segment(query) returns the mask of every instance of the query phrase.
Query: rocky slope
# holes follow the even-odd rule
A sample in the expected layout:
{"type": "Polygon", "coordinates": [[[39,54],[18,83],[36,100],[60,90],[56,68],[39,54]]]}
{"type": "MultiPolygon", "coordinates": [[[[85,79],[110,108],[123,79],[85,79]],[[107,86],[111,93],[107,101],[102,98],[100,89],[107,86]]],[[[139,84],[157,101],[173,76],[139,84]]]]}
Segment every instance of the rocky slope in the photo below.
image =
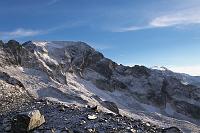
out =
{"type": "MultiPolygon", "coordinates": [[[[38,128],[37,128],[32,132],[36,133],[40,132],[45,133],[55,133],[53,132],[60,133],[98,133],[106,133],[110,132],[115,133],[125,133],[123,132],[132,133],[149,133],[153,132],[156,133],[160,133],[171,130],[172,129],[163,129],[160,127],[152,124],[148,122],[144,122],[138,119],[135,119],[119,115],[116,115],[112,113],[106,113],[88,106],[89,107],[79,107],[75,105],[65,105],[50,101],[46,100],[39,100],[41,101],[30,102],[30,103],[17,111],[22,112],[26,112],[32,110],[39,109],[44,116],[45,116],[45,120],[46,122],[38,128]]],[[[0,120],[4,122],[0,128],[1,131],[9,131],[9,127],[11,127],[12,119],[13,116],[17,115],[16,111],[12,111],[8,113],[10,114],[5,114],[3,115],[4,119],[0,120]]],[[[19,131],[19,128],[15,126],[14,128],[17,133],[19,132],[20,133],[24,131],[19,131]]],[[[178,132],[180,132],[180,130],[174,127],[170,127],[172,128],[178,132]]]]}
{"type": "MultiPolygon", "coordinates": [[[[0,68],[2,84],[4,85],[9,84],[9,86],[17,86],[16,89],[23,91],[20,97],[24,97],[25,102],[21,102],[20,107],[25,103],[25,105],[35,99],[42,98],[48,99],[48,100],[65,104],[75,104],[80,107],[84,107],[86,105],[95,106],[97,105],[99,109],[105,112],[111,111],[137,119],[141,119],[143,122],[147,121],[164,128],[175,126],[179,128],[184,132],[200,132],[200,91],[197,78],[186,75],[174,73],[168,70],[156,70],[137,65],[133,67],[119,65],[111,60],[106,58],[100,53],[85,43],[81,42],[58,41],[48,42],[35,42],[31,41],[20,44],[13,40],[12,40],[7,43],[0,42],[0,68]],[[116,111],[116,105],[120,109],[116,111]]],[[[1,108],[6,110],[2,112],[9,112],[6,108],[5,104],[1,104],[1,108]]],[[[2,87],[2,95],[5,94],[5,87],[2,87]]],[[[16,95],[16,99],[18,98],[17,93],[16,95]]],[[[16,93],[20,91],[13,91],[16,93]]]]}

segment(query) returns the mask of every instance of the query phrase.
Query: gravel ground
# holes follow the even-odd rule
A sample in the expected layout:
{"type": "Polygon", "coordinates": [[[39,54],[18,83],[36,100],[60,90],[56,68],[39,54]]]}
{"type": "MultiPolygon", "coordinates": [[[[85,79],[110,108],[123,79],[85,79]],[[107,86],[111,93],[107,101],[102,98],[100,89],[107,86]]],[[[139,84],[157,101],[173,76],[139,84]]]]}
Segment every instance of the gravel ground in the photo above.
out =
{"type": "Polygon", "coordinates": [[[8,112],[1,115],[0,121],[2,125],[6,125],[0,128],[0,131],[3,131],[10,126],[9,124],[13,116],[20,112],[24,112],[29,111],[34,109],[38,109],[45,117],[46,123],[41,126],[33,131],[35,133],[39,132],[50,133],[70,132],[81,133],[89,132],[88,133],[92,132],[103,133],[108,133],[112,132],[113,133],[117,133],[121,132],[122,133],[127,132],[127,133],[131,132],[144,133],[159,133],[163,130],[160,127],[153,125],[150,123],[145,123],[140,120],[136,120],[132,118],[124,117],[126,116],[117,115],[110,113],[106,113],[90,107],[79,107],[75,105],[65,105],[45,100],[42,101],[29,103],[22,107],[17,109],[18,110],[8,112]]]}

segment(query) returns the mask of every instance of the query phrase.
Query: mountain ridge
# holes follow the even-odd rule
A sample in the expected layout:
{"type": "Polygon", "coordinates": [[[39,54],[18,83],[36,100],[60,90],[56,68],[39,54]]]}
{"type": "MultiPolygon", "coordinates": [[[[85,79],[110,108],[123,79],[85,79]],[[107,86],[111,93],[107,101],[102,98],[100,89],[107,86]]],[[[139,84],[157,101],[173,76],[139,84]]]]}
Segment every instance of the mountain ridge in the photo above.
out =
{"type": "Polygon", "coordinates": [[[105,58],[103,54],[97,51],[84,42],[63,41],[41,42],[30,41],[20,44],[16,41],[12,40],[7,43],[0,42],[0,48],[0,71],[1,71],[20,81],[29,93],[36,98],[46,98],[52,101],[58,101],[64,103],[76,104],[82,106],[87,104],[91,106],[98,105],[103,110],[110,110],[103,105],[104,101],[110,101],[115,103],[118,107],[120,113],[128,115],[132,117],[143,119],[153,122],[162,126],[167,127],[175,125],[184,131],[198,131],[200,123],[199,118],[200,102],[200,90],[197,83],[192,82],[194,77],[175,73],[167,70],[163,71],[151,69],[144,66],[136,65],[132,67],[120,65],[107,58],[105,58]]]}

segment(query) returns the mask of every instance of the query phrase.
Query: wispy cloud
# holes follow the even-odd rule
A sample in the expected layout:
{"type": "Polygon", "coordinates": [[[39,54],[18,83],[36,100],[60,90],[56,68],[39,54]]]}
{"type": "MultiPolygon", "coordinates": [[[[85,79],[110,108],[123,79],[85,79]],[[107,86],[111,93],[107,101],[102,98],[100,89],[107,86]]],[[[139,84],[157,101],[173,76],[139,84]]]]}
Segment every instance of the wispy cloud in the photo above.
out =
{"type": "Polygon", "coordinates": [[[10,38],[15,38],[24,37],[35,36],[43,33],[44,32],[39,30],[35,30],[27,29],[19,28],[17,29],[12,31],[8,31],[0,32],[0,36],[5,39],[10,38]]]}
{"type": "Polygon", "coordinates": [[[47,5],[50,5],[48,6],[53,5],[59,2],[61,0],[50,0],[47,5]]]}
{"type": "Polygon", "coordinates": [[[163,15],[155,17],[151,19],[149,20],[151,21],[146,22],[146,25],[138,26],[134,26],[118,28],[113,30],[113,32],[123,32],[134,31],[147,29],[156,28],[171,27],[182,26],[186,26],[194,24],[200,24],[200,8],[190,8],[192,9],[187,9],[179,11],[170,12],[166,13],[163,15]]]}
{"type": "Polygon", "coordinates": [[[35,30],[31,29],[18,28],[14,30],[10,31],[0,31],[0,39],[12,39],[17,38],[28,37],[32,36],[43,35],[55,32],[62,29],[67,29],[77,27],[84,24],[86,22],[82,21],[78,21],[76,22],[68,22],[61,24],[59,24],[53,27],[51,27],[47,29],[39,29],[35,30]]]}
{"type": "Polygon", "coordinates": [[[145,26],[133,26],[127,27],[115,28],[110,31],[114,32],[124,32],[135,31],[147,29],[152,28],[154,27],[147,25],[145,26]]]}
{"type": "Polygon", "coordinates": [[[149,25],[153,27],[165,27],[179,25],[197,24],[200,24],[200,14],[199,16],[200,10],[187,10],[185,11],[181,11],[174,14],[170,14],[168,15],[157,17],[150,22],[149,25]]]}

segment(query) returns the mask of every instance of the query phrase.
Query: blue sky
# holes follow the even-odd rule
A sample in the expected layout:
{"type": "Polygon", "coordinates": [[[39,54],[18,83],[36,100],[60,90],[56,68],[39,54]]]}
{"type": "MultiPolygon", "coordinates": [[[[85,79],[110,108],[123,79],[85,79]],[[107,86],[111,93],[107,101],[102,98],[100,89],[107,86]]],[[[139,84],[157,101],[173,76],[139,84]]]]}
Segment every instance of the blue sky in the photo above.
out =
{"type": "Polygon", "coordinates": [[[10,39],[15,39],[21,42],[31,40],[67,40],[82,41],[86,42],[102,52],[107,57],[112,59],[118,63],[129,65],[140,64],[150,67],[155,65],[168,67],[173,70],[179,72],[184,72],[196,75],[200,75],[200,24],[200,0],[0,0],[0,39],[6,41],[10,39]]]}

